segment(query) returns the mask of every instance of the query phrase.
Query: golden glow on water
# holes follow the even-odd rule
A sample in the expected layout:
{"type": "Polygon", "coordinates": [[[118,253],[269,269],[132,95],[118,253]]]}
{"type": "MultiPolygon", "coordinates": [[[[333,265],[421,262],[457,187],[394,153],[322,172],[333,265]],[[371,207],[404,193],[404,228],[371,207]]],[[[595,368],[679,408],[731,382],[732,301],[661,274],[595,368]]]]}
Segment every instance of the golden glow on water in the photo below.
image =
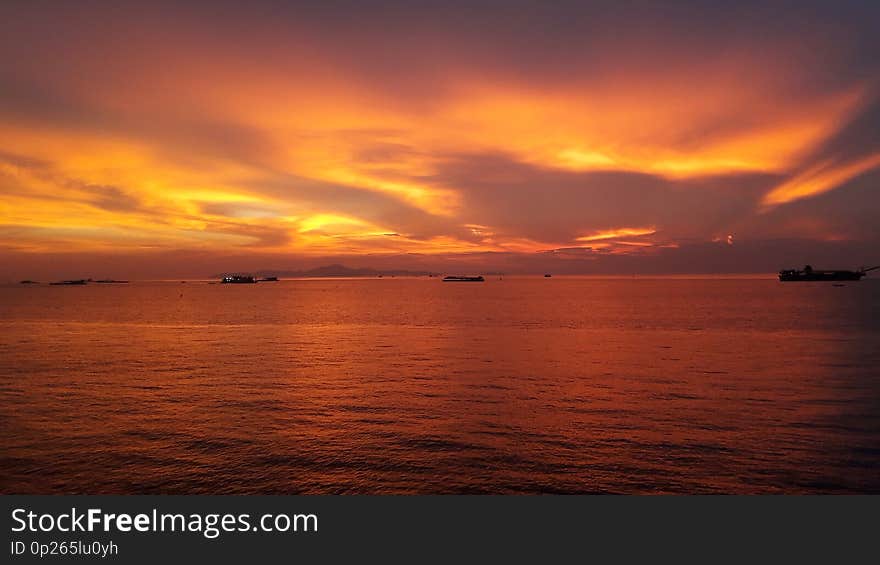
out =
{"type": "Polygon", "coordinates": [[[664,493],[878,492],[878,390],[880,287],[870,280],[840,288],[819,284],[785,285],[771,279],[590,278],[494,277],[481,284],[448,284],[436,279],[297,280],[247,285],[166,282],[74,287],[0,285],[0,434],[5,456],[0,492],[31,493],[572,493],[597,492],[664,493]]]}

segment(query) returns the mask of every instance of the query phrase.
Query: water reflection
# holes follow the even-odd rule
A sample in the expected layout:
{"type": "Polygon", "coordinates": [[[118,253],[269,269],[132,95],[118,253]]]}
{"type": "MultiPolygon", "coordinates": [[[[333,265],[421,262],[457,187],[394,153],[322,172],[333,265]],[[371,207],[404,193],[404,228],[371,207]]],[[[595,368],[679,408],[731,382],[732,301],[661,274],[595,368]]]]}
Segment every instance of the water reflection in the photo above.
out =
{"type": "Polygon", "coordinates": [[[2,492],[48,493],[607,492],[879,492],[876,469],[880,461],[880,286],[873,280],[841,288],[806,283],[795,287],[770,280],[652,280],[508,277],[476,285],[445,285],[435,280],[285,281],[270,285],[147,284],[74,288],[17,286],[0,289],[3,331],[0,335],[0,434],[4,447],[2,492]]]}

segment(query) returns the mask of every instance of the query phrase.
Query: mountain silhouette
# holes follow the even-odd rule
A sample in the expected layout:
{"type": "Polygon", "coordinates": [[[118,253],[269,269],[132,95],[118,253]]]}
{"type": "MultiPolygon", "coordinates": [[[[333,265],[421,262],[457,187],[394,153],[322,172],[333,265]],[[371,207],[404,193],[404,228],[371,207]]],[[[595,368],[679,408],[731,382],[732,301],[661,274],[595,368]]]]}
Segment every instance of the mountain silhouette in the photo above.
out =
{"type": "MultiPolygon", "coordinates": [[[[428,271],[392,270],[379,270],[371,268],[352,268],[339,264],[333,264],[306,270],[260,270],[248,273],[261,278],[271,276],[286,278],[308,278],[331,277],[366,277],[389,276],[425,276],[438,274],[428,271]]],[[[231,273],[214,274],[212,278],[221,278],[231,273]]]]}

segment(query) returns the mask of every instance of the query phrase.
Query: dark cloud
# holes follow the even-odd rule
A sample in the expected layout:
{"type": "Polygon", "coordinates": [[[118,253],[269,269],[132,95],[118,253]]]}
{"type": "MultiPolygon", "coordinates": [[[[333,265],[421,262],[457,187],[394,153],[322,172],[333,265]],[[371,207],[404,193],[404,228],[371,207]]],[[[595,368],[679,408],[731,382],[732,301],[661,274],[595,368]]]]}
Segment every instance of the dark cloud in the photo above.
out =
{"type": "Polygon", "coordinates": [[[117,187],[112,186],[82,185],[83,190],[94,196],[93,200],[87,201],[91,204],[102,209],[118,212],[126,212],[143,211],[143,206],[139,199],[136,198],[117,187]]]}
{"type": "Polygon", "coordinates": [[[593,231],[609,228],[654,226],[676,236],[706,236],[729,229],[739,218],[752,214],[764,191],[779,180],[774,175],[734,175],[675,181],[647,174],[620,172],[595,172],[579,173],[547,169],[524,164],[504,155],[460,155],[444,162],[436,178],[437,183],[452,186],[466,186],[464,207],[470,223],[484,224],[507,233],[515,233],[540,241],[569,241],[593,231]]]}
{"type": "MultiPolygon", "coordinates": [[[[10,165],[48,183],[50,192],[42,191],[36,193],[26,188],[19,182],[10,179],[4,187],[7,194],[17,194],[21,196],[37,197],[41,199],[73,202],[90,205],[100,209],[116,212],[131,213],[162,212],[158,210],[150,210],[138,198],[118,186],[90,184],[79,179],[69,177],[60,172],[48,161],[6,152],[0,152],[0,165],[10,165]]],[[[0,180],[4,175],[0,170],[0,180]]]]}
{"type": "MultiPolygon", "coordinates": [[[[848,243],[860,249],[862,244],[874,245],[880,248],[880,170],[876,170],[850,180],[835,190],[823,193],[814,197],[800,200],[773,209],[766,213],[743,217],[739,224],[739,232],[754,239],[771,238],[801,238],[809,240],[839,239],[842,247],[848,243]]],[[[861,259],[866,261],[872,257],[880,258],[876,250],[861,259]]],[[[853,260],[858,260],[858,252],[854,252],[848,256],[853,260]]]]}
{"type": "Polygon", "coordinates": [[[816,150],[806,161],[811,162],[823,161],[827,159],[838,161],[844,161],[880,152],[880,74],[878,74],[872,89],[867,92],[861,110],[852,116],[848,123],[822,144],[816,150]]]}
{"type": "Polygon", "coordinates": [[[290,230],[282,226],[264,225],[258,225],[230,222],[209,222],[205,227],[205,231],[209,232],[240,236],[251,239],[251,243],[246,244],[246,247],[265,248],[273,248],[285,246],[292,241],[290,230]]]}

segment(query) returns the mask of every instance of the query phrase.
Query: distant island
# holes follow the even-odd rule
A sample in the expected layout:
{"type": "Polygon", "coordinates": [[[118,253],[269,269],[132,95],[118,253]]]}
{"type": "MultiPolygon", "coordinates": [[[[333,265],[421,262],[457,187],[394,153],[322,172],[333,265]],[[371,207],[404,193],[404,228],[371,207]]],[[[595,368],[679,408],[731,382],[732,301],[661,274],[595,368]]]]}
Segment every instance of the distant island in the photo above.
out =
{"type": "MultiPolygon", "coordinates": [[[[257,277],[263,278],[272,276],[284,278],[310,278],[333,277],[369,277],[392,276],[430,276],[439,274],[434,272],[424,271],[394,270],[380,270],[369,268],[352,268],[339,264],[333,264],[306,270],[291,271],[287,270],[261,270],[249,273],[257,277]]],[[[233,273],[214,274],[212,278],[221,278],[233,273]]]]}

